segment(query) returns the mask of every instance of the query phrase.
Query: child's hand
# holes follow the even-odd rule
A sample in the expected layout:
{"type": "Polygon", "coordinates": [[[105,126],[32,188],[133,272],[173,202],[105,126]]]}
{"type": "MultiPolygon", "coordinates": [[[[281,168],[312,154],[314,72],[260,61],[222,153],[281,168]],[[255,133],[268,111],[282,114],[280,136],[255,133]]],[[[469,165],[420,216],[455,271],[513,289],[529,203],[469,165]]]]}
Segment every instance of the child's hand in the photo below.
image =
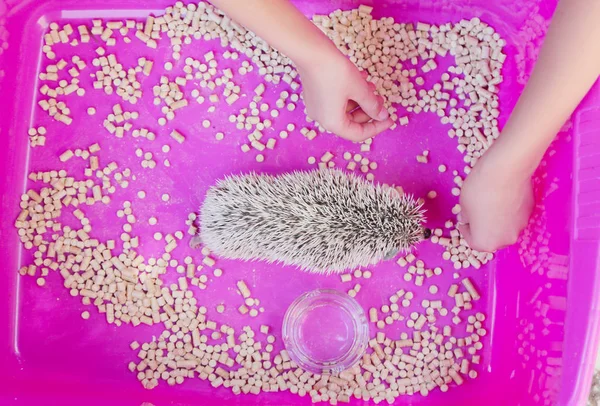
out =
{"type": "Polygon", "coordinates": [[[393,123],[383,104],[383,98],[375,94],[375,87],[365,79],[354,65],[344,56],[335,49],[328,53],[316,63],[298,68],[302,80],[304,101],[306,106],[308,116],[317,122],[327,130],[332,132],[339,136],[355,142],[359,142],[372,137],[389,128],[393,123]]]}
{"type": "Polygon", "coordinates": [[[516,170],[510,167],[510,151],[504,151],[499,144],[497,148],[493,148],[482,157],[465,181],[460,198],[461,212],[458,217],[460,223],[458,228],[471,247],[479,251],[492,252],[498,249],[515,243],[521,231],[527,224],[534,205],[534,201],[531,180],[527,172],[516,170]]]}

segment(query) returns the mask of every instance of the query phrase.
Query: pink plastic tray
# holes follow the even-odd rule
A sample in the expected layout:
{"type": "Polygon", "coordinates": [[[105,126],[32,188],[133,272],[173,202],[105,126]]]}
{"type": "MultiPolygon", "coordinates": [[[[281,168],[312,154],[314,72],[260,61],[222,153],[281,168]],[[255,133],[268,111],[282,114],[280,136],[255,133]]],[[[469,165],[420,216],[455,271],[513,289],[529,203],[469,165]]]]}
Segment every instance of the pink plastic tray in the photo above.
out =
{"type": "MultiPolygon", "coordinates": [[[[50,21],[79,23],[94,18],[142,18],[171,4],[164,0],[134,2],[107,0],[99,4],[87,0],[37,1],[0,0],[0,140],[0,258],[4,259],[0,275],[0,404],[43,404],[180,405],[203,404],[308,404],[311,400],[286,393],[234,396],[225,388],[214,389],[196,378],[174,388],[162,383],[154,390],[146,392],[125,366],[136,357],[128,345],[131,340],[150,341],[163,327],[109,326],[93,307],[86,308],[63,288],[60,275],[51,275],[45,288],[38,288],[33,279],[19,277],[16,270],[30,260],[30,253],[22,249],[13,226],[18,210],[19,196],[32,184],[25,179],[29,171],[61,168],[58,155],[67,148],[84,148],[95,142],[101,143],[100,161],[114,160],[137,173],[137,180],[129,189],[117,191],[110,206],[96,205],[89,210],[97,239],[117,238],[121,231],[115,213],[126,199],[134,202],[138,233],[144,236],[140,251],[146,258],[161,252],[163,247],[150,237],[157,228],[164,233],[185,230],[186,214],[196,211],[208,186],[224,175],[253,169],[272,173],[307,168],[306,157],[330,150],[339,157],[345,150],[357,151],[357,146],[328,135],[309,143],[297,131],[277,146],[262,165],[238,151],[243,133],[227,121],[230,112],[224,109],[208,114],[207,105],[190,107],[179,113],[172,125],[188,137],[183,147],[168,137],[171,127],[160,128],[155,122],[160,110],[152,104],[150,90],[137,106],[121,103],[127,109],[139,111],[142,118],[135,123],[153,129],[159,138],[154,142],[128,136],[120,140],[107,133],[101,122],[119,98],[92,90],[87,68],[82,78],[87,97],[69,99],[74,123],[68,127],[53,121],[34,104],[39,85],[36,76],[41,63],[41,39],[50,21]],[[159,164],[153,171],[143,170],[134,154],[136,147],[154,153],[159,163],[166,157],[159,149],[164,143],[172,146],[170,170],[159,164]],[[48,129],[47,146],[31,150],[28,145],[27,128],[42,125],[48,129]],[[135,191],[142,189],[149,195],[143,202],[135,197],[135,191]],[[206,115],[213,125],[207,131],[199,124],[206,115]],[[147,226],[148,217],[158,216],[158,228],[147,226]],[[161,203],[159,196],[167,191],[172,196],[168,204],[161,203]],[[218,130],[227,134],[220,144],[213,137],[218,130]],[[96,105],[98,113],[90,118],[84,110],[96,105]],[[93,314],[87,322],[80,318],[83,309],[93,314]]],[[[486,313],[488,331],[478,378],[444,394],[436,390],[427,397],[415,396],[398,399],[398,404],[457,405],[580,405],[587,396],[598,339],[598,328],[600,209],[600,90],[597,85],[560,133],[536,177],[538,203],[532,222],[520,244],[498,253],[496,261],[481,269],[462,272],[476,283],[483,297],[475,309],[486,313]]],[[[457,1],[442,5],[435,1],[376,1],[374,16],[393,16],[397,21],[443,23],[477,16],[497,29],[508,44],[501,95],[501,124],[505,122],[529,74],[556,1],[517,1],[457,1]]],[[[457,199],[449,194],[453,176],[436,172],[439,164],[462,170],[462,158],[436,116],[410,114],[410,126],[378,136],[371,156],[379,163],[376,180],[403,185],[407,191],[423,196],[432,188],[440,194],[427,208],[431,227],[442,227],[457,199]],[[414,157],[425,149],[431,150],[432,164],[416,166],[414,157]]],[[[224,300],[229,310],[220,318],[235,326],[269,324],[279,338],[283,312],[298,294],[321,286],[349,290],[337,277],[308,275],[291,268],[219,260],[224,276],[198,295],[200,302],[210,304],[224,300]],[[237,280],[244,278],[267,311],[251,323],[234,309],[242,303],[233,290],[237,280]]],[[[357,299],[365,308],[382,305],[393,292],[403,287],[415,292],[414,305],[430,295],[403,281],[401,269],[392,262],[373,267],[373,278],[364,281],[357,299]]],[[[152,76],[141,79],[145,90],[155,84],[169,55],[164,40],[157,52],[138,45],[114,51],[126,67],[142,55],[156,61],[152,76]]],[[[444,292],[452,281],[452,265],[441,260],[441,248],[425,242],[417,251],[429,266],[444,266],[445,272],[433,282],[444,292]]],[[[296,3],[307,15],[357,7],[358,1],[301,1],[296,3]]],[[[182,54],[199,58],[210,49],[220,50],[218,42],[194,41],[182,54]]],[[[304,121],[300,108],[273,121],[277,133],[290,121],[300,126],[304,121]]],[[[65,47],[62,56],[78,54],[91,66],[92,49],[65,47]]],[[[269,87],[267,101],[272,104],[284,85],[269,87]]],[[[253,72],[243,83],[249,94],[259,79],[253,72]]],[[[67,166],[73,175],[82,176],[83,161],[67,166]]],[[[182,248],[175,252],[180,257],[199,254],[182,248]]],[[[386,331],[391,337],[404,329],[398,324],[386,331]]]]}

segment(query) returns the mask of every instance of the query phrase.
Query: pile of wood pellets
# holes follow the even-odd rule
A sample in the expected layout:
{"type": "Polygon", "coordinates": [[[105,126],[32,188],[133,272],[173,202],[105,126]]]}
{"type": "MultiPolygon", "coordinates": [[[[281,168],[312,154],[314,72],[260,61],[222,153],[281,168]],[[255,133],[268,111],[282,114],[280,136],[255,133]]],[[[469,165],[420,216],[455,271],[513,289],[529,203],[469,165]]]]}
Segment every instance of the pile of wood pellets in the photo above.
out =
{"type": "MultiPolygon", "coordinates": [[[[389,298],[389,302],[367,311],[374,328],[381,329],[393,323],[402,323],[411,331],[392,338],[380,331],[375,332],[360,363],[342,373],[317,375],[299,368],[284,350],[274,351],[276,338],[265,324],[255,331],[248,326],[236,331],[225,319],[212,320],[207,317],[207,303],[199,303],[193,289],[206,289],[207,277],[196,272],[204,266],[211,269],[215,278],[223,275],[209,251],[203,247],[201,263],[189,256],[180,262],[172,252],[189,239],[182,230],[171,234],[135,235],[131,227],[137,220],[130,201],[126,201],[116,214],[127,221],[120,237],[105,241],[95,238],[87,208],[99,204],[109,205],[117,188],[125,189],[136,175],[116,162],[99,163],[100,142],[85,148],[64,151],[58,156],[64,168],[28,174],[33,186],[22,196],[15,226],[25,249],[33,251],[33,261],[20,269],[20,274],[32,276],[43,287],[50,272],[60,273],[66,290],[105,316],[107,323],[118,325],[161,325],[165,329],[154,342],[130,343],[138,359],[127,366],[145,388],[152,389],[162,382],[173,386],[197,378],[239,394],[288,391],[299,396],[309,396],[313,402],[347,403],[351,397],[391,403],[400,396],[418,394],[425,396],[437,389],[444,391],[477,377],[486,329],[484,312],[460,317],[464,310],[474,310],[482,295],[472,281],[455,273],[456,283],[443,293],[433,284],[427,289],[437,300],[422,300],[420,311],[407,312],[415,293],[401,288],[389,298]],[[141,239],[165,240],[165,249],[157,258],[145,258],[137,252],[141,239]],[[76,157],[87,162],[83,178],[70,177],[67,168],[76,157]],[[68,207],[80,224],[70,228],[59,221],[68,207]],[[167,285],[162,279],[172,267],[178,272],[177,283],[167,285]],[[453,325],[439,325],[437,317],[451,313],[453,325]],[[450,297],[455,305],[446,308],[444,297],[450,297]]],[[[82,25],[51,23],[43,40],[44,68],[39,74],[38,104],[41,114],[48,114],[67,128],[74,120],[65,95],[82,96],[91,91],[118,95],[122,100],[104,120],[104,130],[116,137],[132,136],[154,141],[161,129],[191,103],[210,103],[209,112],[227,108],[229,121],[249,134],[232,153],[253,154],[257,163],[265,161],[278,142],[297,132],[310,141],[325,133],[319,124],[308,119],[301,129],[290,123],[274,137],[266,133],[281,112],[302,108],[300,77],[289,59],[207,3],[177,3],[159,15],[142,20],[107,21],[96,19],[82,25]],[[144,89],[139,79],[158,69],[173,70],[173,63],[140,58],[136,66],[125,70],[111,49],[137,42],[153,50],[167,41],[173,60],[185,62],[182,75],[173,79],[163,75],[152,88],[144,89]],[[220,69],[213,50],[199,59],[183,57],[184,47],[194,41],[220,39],[224,59],[240,60],[238,70],[220,69]],[[156,129],[135,127],[140,113],[134,110],[146,92],[152,92],[154,104],[162,109],[156,129]],[[95,47],[96,58],[87,62],[76,56],[67,63],[55,49],[57,44],[95,47]],[[287,86],[273,107],[263,102],[264,90],[284,82],[287,86]],[[265,80],[259,86],[244,90],[242,77],[255,69],[265,80]],[[211,93],[207,98],[196,89],[189,94],[183,90],[192,81],[211,93]],[[93,89],[84,89],[79,78],[84,72],[93,78],[93,89]],[[70,79],[59,79],[67,71],[70,79]],[[251,98],[241,96],[247,90],[251,98]]],[[[373,19],[370,6],[313,17],[313,21],[368,77],[383,97],[396,125],[409,125],[409,115],[398,116],[398,105],[413,114],[436,113],[464,156],[464,174],[454,171],[453,196],[459,196],[463,179],[498,136],[498,86],[502,81],[501,68],[506,57],[502,50],[505,43],[494,29],[477,18],[441,25],[396,23],[392,18],[373,19]],[[429,90],[421,89],[424,74],[438,68],[438,61],[447,56],[455,61],[429,90]]],[[[444,247],[443,257],[455,271],[471,267],[477,269],[493,259],[493,254],[471,250],[450,219],[443,228],[435,229],[431,241],[444,247]]],[[[442,273],[441,267],[430,268],[412,253],[397,259],[407,282],[413,281],[417,292],[425,279],[442,273]]],[[[378,164],[367,156],[376,140],[366,140],[358,153],[343,153],[347,171],[359,171],[373,181],[378,164]]],[[[235,286],[244,301],[238,312],[257,318],[264,310],[243,279],[235,286]]],[[[43,126],[29,129],[31,147],[42,148],[53,139],[43,126]]],[[[341,276],[341,281],[355,284],[347,293],[355,297],[361,286],[352,280],[371,278],[371,271],[357,270],[341,276]]],[[[136,149],[142,168],[172,165],[167,158],[162,163],[152,153],[136,149]]],[[[308,163],[321,168],[336,166],[333,153],[325,150],[321,157],[308,157],[308,163]]],[[[187,221],[189,236],[197,233],[196,215],[191,213],[187,221]]],[[[182,145],[189,135],[174,129],[168,135],[182,145]]],[[[428,165],[428,150],[415,159],[415,165],[428,165]]],[[[202,118],[202,127],[211,127],[210,119],[202,118]]],[[[425,198],[434,199],[438,191],[430,191],[425,198]]],[[[217,314],[223,313],[226,304],[217,305],[217,314]]],[[[454,215],[460,212],[459,204],[451,208],[454,215]]],[[[447,172],[446,165],[439,165],[439,173],[447,172]]],[[[218,131],[216,142],[227,136],[218,131]]],[[[171,196],[164,192],[162,200],[168,202],[171,196]]],[[[81,318],[88,319],[91,312],[84,311],[81,318]]],[[[135,192],[143,200],[145,191],[135,192]]],[[[92,106],[86,113],[97,114],[92,106]]]]}

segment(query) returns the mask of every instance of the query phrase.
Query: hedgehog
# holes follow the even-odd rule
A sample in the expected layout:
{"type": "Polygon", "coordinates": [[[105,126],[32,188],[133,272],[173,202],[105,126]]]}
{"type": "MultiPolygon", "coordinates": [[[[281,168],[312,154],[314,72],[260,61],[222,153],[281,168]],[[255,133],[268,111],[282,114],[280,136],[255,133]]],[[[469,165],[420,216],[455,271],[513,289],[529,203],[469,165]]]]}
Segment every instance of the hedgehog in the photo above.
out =
{"type": "Polygon", "coordinates": [[[200,231],[191,244],[201,243],[217,256],[230,259],[258,260],[295,266],[305,271],[330,274],[372,265],[392,258],[401,251],[408,251],[413,245],[430,236],[431,231],[423,227],[425,220],[423,206],[410,195],[398,193],[393,187],[372,183],[360,177],[333,168],[309,171],[297,171],[276,176],[252,173],[226,177],[208,190],[200,211],[200,231]]]}

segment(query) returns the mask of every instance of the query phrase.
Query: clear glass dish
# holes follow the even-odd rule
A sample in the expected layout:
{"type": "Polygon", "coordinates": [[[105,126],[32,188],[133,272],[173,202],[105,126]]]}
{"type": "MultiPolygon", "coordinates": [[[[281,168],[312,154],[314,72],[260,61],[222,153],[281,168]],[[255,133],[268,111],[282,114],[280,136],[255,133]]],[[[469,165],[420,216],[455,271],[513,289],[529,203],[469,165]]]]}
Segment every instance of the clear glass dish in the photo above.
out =
{"type": "Polygon", "coordinates": [[[289,307],[284,317],[282,330],[284,343],[290,356],[301,368],[319,374],[341,372],[351,367],[358,362],[367,348],[369,337],[368,321],[364,311],[358,302],[346,294],[331,289],[318,289],[305,293],[296,299],[289,307]]]}

